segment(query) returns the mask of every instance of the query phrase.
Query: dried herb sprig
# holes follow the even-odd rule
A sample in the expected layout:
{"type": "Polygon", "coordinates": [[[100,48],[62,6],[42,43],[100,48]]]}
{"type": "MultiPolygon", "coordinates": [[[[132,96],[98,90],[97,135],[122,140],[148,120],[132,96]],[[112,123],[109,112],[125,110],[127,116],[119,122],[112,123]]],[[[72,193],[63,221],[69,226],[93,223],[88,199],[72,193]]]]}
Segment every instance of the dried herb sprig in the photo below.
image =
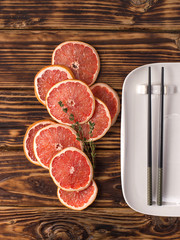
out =
{"type": "MultiPolygon", "coordinates": [[[[95,142],[89,141],[89,144],[91,156],[92,163],[95,168],[95,159],[96,155],[95,150],[96,145],[93,143],[95,142]]],[[[94,123],[90,121],[89,120],[89,125],[90,129],[89,134],[91,138],[93,136],[93,132],[95,125],[95,123],[94,123]]]]}
{"type": "Polygon", "coordinates": [[[93,132],[95,124],[96,123],[94,123],[90,121],[89,120],[89,125],[90,129],[89,134],[91,138],[93,136],[93,132]]]}
{"type": "MultiPolygon", "coordinates": [[[[82,142],[84,151],[91,161],[94,169],[95,167],[95,159],[96,155],[95,150],[96,145],[91,141],[86,141],[88,140],[84,137],[82,127],[79,123],[78,121],[75,121],[74,116],[71,112],[69,115],[68,110],[68,108],[66,107],[64,107],[64,105],[62,101],[59,101],[58,103],[64,112],[68,114],[69,116],[69,120],[73,122],[71,125],[71,126],[76,132],[76,138],[77,140],[82,142]]],[[[89,122],[89,128],[90,128],[89,133],[90,139],[93,135],[93,132],[95,125],[96,124],[90,121],[89,122]]]]}

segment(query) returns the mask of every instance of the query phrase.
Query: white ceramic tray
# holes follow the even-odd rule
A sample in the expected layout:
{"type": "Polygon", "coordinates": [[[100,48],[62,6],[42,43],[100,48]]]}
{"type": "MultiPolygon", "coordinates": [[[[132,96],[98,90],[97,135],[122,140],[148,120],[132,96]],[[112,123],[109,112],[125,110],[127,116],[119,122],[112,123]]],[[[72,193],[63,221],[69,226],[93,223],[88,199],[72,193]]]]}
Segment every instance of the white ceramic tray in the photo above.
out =
{"type": "Polygon", "coordinates": [[[123,87],[122,104],[121,138],[121,174],[123,195],[127,203],[132,209],[145,214],[163,216],[180,216],[180,63],[159,63],[155,64],[145,65],[134,70],[126,77],[123,87]],[[159,99],[160,97],[158,87],[160,86],[161,76],[161,67],[164,66],[165,76],[165,84],[166,88],[164,118],[164,151],[163,184],[163,206],[157,206],[156,201],[157,189],[158,151],[159,129],[158,131],[159,121],[159,99]],[[147,206],[147,121],[148,99],[146,91],[146,87],[148,82],[148,67],[151,66],[152,78],[152,125],[153,133],[152,132],[153,143],[153,206],[147,206]]]}

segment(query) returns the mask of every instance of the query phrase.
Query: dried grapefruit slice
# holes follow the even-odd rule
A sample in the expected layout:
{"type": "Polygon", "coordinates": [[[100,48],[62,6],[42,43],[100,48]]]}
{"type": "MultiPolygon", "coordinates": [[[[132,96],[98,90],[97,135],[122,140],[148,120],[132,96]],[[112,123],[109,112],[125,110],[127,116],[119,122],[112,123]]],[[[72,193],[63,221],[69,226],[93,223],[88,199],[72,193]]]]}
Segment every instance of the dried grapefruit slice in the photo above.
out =
{"type": "Polygon", "coordinates": [[[80,126],[82,126],[83,136],[89,141],[95,141],[99,139],[105,135],[111,126],[111,117],[109,111],[107,107],[102,101],[97,98],[95,98],[95,110],[93,115],[89,122],[85,123],[80,126]],[[94,124],[94,128],[92,132],[92,135],[88,133],[90,133],[90,124],[88,123],[94,124]]]}
{"type": "Polygon", "coordinates": [[[53,180],[58,187],[66,191],[80,191],[88,187],[89,186],[93,176],[93,171],[91,163],[85,153],[78,149],[74,147],[69,147],[64,149],[58,153],[53,157],[49,168],[50,174],[53,180]]]}
{"type": "Polygon", "coordinates": [[[58,187],[57,194],[57,195],[61,203],[67,207],[72,209],[75,210],[82,210],[86,208],[91,204],[92,204],[95,199],[97,195],[98,189],[96,184],[94,180],[92,180],[90,185],[85,189],[81,191],[65,191],[59,188],[58,187]]]}
{"type": "Polygon", "coordinates": [[[34,139],[34,152],[36,157],[39,162],[43,167],[48,169],[51,160],[56,153],[67,147],[73,146],[77,148],[82,149],[82,144],[80,141],[76,140],[76,133],[71,127],[60,124],[54,124],[49,126],[45,127],[37,132],[34,139]]]}
{"type": "Polygon", "coordinates": [[[33,144],[34,138],[37,132],[44,127],[45,127],[51,124],[54,124],[54,122],[49,120],[40,120],[42,121],[38,121],[29,126],[24,137],[23,145],[24,151],[25,154],[28,160],[34,164],[39,165],[41,164],[37,161],[37,160],[34,153],[33,144]]]}
{"type": "Polygon", "coordinates": [[[90,45],[86,43],[78,41],[68,41],[62,43],[56,47],[53,53],[52,58],[52,64],[60,64],[66,66],[70,68],[74,74],[76,79],[79,79],[85,82],[89,86],[93,84],[97,78],[100,68],[100,62],[98,54],[96,50],[90,45]]]}
{"type": "Polygon", "coordinates": [[[36,75],[34,80],[34,84],[35,94],[40,103],[41,103],[44,105],[45,105],[45,101],[46,95],[50,88],[57,83],[63,80],[72,79],[74,78],[74,76],[72,72],[69,68],[63,66],[57,65],[49,65],[51,66],[47,66],[40,70],[36,75]]]}
{"type": "Polygon", "coordinates": [[[108,85],[104,83],[97,83],[92,86],[91,87],[92,93],[93,91],[94,96],[98,98],[104,102],[108,108],[110,112],[112,122],[112,126],[116,121],[120,111],[120,100],[118,94],[108,85]]]}
{"type": "Polygon", "coordinates": [[[70,114],[73,115],[74,121],[78,121],[79,123],[83,123],[88,121],[91,117],[93,114],[95,106],[95,102],[94,97],[90,89],[86,84],[81,81],[77,80],[66,80],[59,83],[58,83],[51,88],[47,94],[46,101],[46,106],[48,111],[52,118],[56,120],[57,122],[62,123],[69,125],[73,124],[72,123],[72,122],[69,118],[70,114]],[[63,108],[59,105],[63,104],[63,108]],[[65,108],[67,112],[63,112],[65,108]]]}

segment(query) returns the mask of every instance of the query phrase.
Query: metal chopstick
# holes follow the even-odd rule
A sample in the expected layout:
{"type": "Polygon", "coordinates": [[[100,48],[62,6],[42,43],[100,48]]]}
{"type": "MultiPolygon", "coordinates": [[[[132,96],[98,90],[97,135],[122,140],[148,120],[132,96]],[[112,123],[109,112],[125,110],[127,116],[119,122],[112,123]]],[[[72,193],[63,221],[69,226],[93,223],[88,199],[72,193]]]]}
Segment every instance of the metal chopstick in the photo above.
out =
{"type": "Polygon", "coordinates": [[[162,195],[163,177],[163,141],[164,119],[164,67],[162,67],[161,72],[161,86],[160,103],[160,122],[159,131],[160,129],[159,136],[159,151],[158,168],[158,181],[157,198],[157,205],[161,206],[162,204],[162,195]]]}
{"type": "Polygon", "coordinates": [[[147,159],[148,157],[147,166],[147,203],[148,205],[152,205],[152,113],[151,96],[151,67],[149,67],[148,76],[148,146],[147,159]]]}

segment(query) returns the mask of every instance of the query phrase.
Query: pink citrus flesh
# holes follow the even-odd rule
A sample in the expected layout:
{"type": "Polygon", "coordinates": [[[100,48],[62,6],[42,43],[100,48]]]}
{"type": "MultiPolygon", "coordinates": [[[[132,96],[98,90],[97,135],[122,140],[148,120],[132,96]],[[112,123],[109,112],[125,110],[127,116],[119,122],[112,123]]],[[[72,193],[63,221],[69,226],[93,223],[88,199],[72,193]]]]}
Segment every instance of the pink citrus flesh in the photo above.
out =
{"type": "Polygon", "coordinates": [[[85,153],[78,149],[74,147],[69,147],[64,149],[55,155],[52,160],[49,168],[50,174],[56,185],[60,188],[66,191],[79,191],[84,189],[88,187],[92,179],[93,175],[93,171],[91,163],[85,153]]]}
{"type": "Polygon", "coordinates": [[[70,125],[74,122],[78,121],[79,123],[83,123],[88,121],[91,117],[93,114],[95,106],[95,102],[94,97],[90,89],[86,84],[81,81],[77,80],[65,80],[53,86],[49,91],[47,95],[46,102],[46,106],[49,113],[54,120],[60,123],[70,125]],[[71,119],[70,121],[70,116],[73,116],[73,120],[71,119]],[[63,104],[63,107],[60,105],[63,104]],[[63,110],[66,109],[66,112],[63,110]]]}
{"type": "Polygon", "coordinates": [[[111,116],[112,126],[116,121],[120,111],[120,100],[118,94],[108,85],[104,83],[97,83],[92,86],[91,87],[91,91],[93,92],[94,96],[98,98],[104,102],[108,108],[111,116]]]}
{"type": "Polygon", "coordinates": [[[90,45],[86,43],[78,41],[66,41],[68,42],[64,42],[57,46],[53,53],[52,58],[52,64],[58,64],[66,66],[70,68],[75,76],[76,79],[79,79],[85,82],[88,86],[92,85],[95,81],[98,75],[100,68],[100,63],[99,56],[96,50],[90,45]]]}
{"type": "Polygon", "coordinates": [[[73,79],[74,77],[73,73],[72,72],[69,68],[63,66],[57,65],[52,65],[45,67],[39,71],[36,75],[34,80],[34,84],[35,94],[38,100],[44,105],[45,105],[45,100],[47,93],[51,87],[55,85],[57,83],[63,81],[61,80],[73,79]]]}
{"type": "Polygon", "coordinates": [[[89,186],[85,189],[81,191],[65,191],[59,188],[58,187],[57,194],[59,199],[62,204],[71,209],[76,210],[82,210],[86,208],[93,203],[93,202],[96,198],[98,190],[97,186],[94,180],[92,180],[89,186]]]}
{"type": "Polygon", "coordinates": [[[37,132],[41,129],[49,125],[54,124],[54,122],[49,120],[40,120],[42,121],[38,121],[29,126],[26,132],[23,143],[24,152],[28,160],[34,164],[39,165],[41,164],[37,161],[37,160],[35,156],[33,146],[34,138],[37,132]]]}
{"type": "Polygon", "coordinates": [[[95,141],[103,137],[107,132],[111,126],[111,117],[109,111],[107,107],[102,101],[97,98],[95,98],[95,109],[94,113],[92,117],[88,122],[81,125],[82,126],[83,136],[89,141],[95,141]],[[91,129],[90,128],[90,124],[94,124],[94,128],[92,131],[92,133],[90,133],[91,129]]]}
{"type": "Polygon", "coordinates": [[[71,146],[75,147],[79,149],[82,149],[82,143],[76,139],[76,133],[71,127],[60,124],[53,124],[55,125],[48,126],[38,131],[35,136],[34,141],[34,152],[37,159],[41,166],[45,168],[49,169],[49,165],[51,160],[55,154],[63,149],[71,146]]]}

